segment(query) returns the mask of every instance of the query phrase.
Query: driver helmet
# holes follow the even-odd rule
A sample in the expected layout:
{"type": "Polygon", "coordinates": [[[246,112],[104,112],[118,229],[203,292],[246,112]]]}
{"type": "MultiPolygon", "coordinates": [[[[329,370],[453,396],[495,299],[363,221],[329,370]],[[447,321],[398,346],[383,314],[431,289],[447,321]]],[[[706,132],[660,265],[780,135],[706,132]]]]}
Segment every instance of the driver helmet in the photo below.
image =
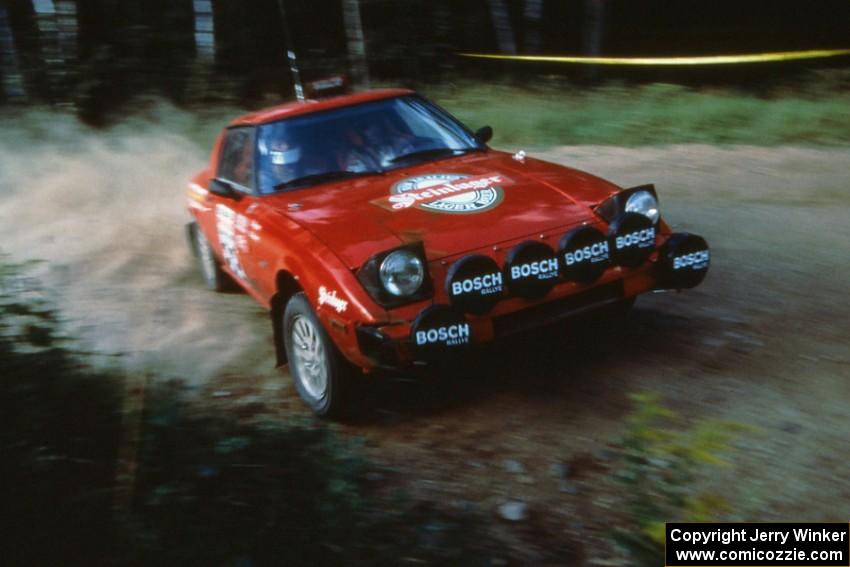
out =
{"type": "Polygon", "coordinates": [[[280,167],[285,166],[292,166],[298,163],[301,158],[301,148],[296,146],[292,146],[286,141],[274,141],[269,148],[269,153],[270,163],[274,166],[280,167]]]}

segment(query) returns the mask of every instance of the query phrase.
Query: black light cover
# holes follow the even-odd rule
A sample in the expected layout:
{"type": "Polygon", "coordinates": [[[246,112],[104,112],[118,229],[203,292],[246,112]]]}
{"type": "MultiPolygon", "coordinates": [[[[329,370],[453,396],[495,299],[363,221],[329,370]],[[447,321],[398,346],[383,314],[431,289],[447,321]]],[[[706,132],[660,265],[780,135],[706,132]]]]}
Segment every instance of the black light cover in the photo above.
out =
{"type": "Polygon", "coordinates": [[[472,340],[471,327],[462,314],[452,307],[447,305],[432,305],[421,311],[413,323],[411,329],[411,340],[419,355],[426,358],[461,350],[470,345],[472,340]]]}
{"type": "Polygon", "coordinates": [[[605,235],[594,227],[584,226],[570,231],[561,239],[558,254],[561,267],[561,274],[566,280],[587,283],[592,282],[599,278],[605,270],[611,263],[610,243],[605,235]]]}
{"type": "Polygon", "coordinates": [[[688,233],[674,233],[666,242],[661,252],[659,266],[663,273],[663,277],[669,286],[678,289],[691,288],[701,283],[708,271],[710,264],[710,252],[707,242],[700,236],[688,233]]]}
{"type": "Polygon", "coordinates": [[[646,261],[654,249],[656,236],[656,228],[648,218],[638,213],[624,213],[609,225],[609,241],[614,262],[619,265],[627,267],[636,267],[646,261]]]}
{"type": "Polygon", "coordinates": [[[531,299],[539,298],[544,296],[556,285],[559,275],[558,257],[555,252],[547,245],[541,242],[531,241],[525,241],[514,247],[508,254],[504,270],[507,287],[511,294],[531,299]]]}
{"type": "Polygon", "coordinates": [[[460,259],[449,268],[446,280],[446,291],[452,305],[461,311],[469,313],[481,315],[490,311],[503,295],[504,287],[504,275],[496,262],[487,256],[479,255],[471,255],[460,259]]]}

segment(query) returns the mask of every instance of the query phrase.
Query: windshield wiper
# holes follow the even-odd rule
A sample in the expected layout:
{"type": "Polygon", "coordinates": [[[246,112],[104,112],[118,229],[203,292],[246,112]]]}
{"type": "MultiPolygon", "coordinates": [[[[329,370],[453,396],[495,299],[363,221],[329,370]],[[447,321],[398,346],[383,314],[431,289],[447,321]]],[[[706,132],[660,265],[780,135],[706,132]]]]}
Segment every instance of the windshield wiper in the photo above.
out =
{"type": "Polygon", "coordinates": [[[283,191],[335,180],[351,178],[369,175],[382,174],[381,170],[351,171],[339,170],[307,175],[295,178],[291,180],[276,184],[274,187],[275,191],[283,191]]]}
{"type": "Polygon", "coordinates": [[[457,155],[474,151],[480,151],[479,148],[470,147],[472,148],[459,148],[455,149],[449,148],[435,148],[420,150],[397,156],[389,160],[390,163],[395,163],[405,161],[431,157],[437,157],[448,154],[457,155]]]}

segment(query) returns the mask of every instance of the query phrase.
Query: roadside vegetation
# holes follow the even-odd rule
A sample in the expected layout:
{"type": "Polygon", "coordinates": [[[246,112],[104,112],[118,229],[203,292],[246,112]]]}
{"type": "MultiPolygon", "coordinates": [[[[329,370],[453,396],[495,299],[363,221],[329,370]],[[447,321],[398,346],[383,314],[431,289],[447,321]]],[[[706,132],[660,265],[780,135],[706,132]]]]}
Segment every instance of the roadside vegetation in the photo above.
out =
{"type": "Polygon", "coordinates": [[[460,83],[422,88],[423,92],[475,129],[486,124],[495,128],[494,145],[521,145],[531,147],[594,144],[628,146],[690,143],[772,145],[838,145],[850,143],[850,73],[846,69],[813,73],[807,79],[762,93],[728,88],[694,88],[674,84],[618,85],[614,84],[592,88],[578,86],[556,78],[536,81],[532,86],[522,88],[505,84],[460,83]]]}
{"type": "MultiPolygon", "coordinates": [[[[474,130],[486,124],[494,127],[493,147],[538,148],[556,145],[606,145],[629,146],[699,143],[720,145],[743,144],[761,146],[788,145],[836,146],[850,144],[850,70],[832,70],[813,73],[806,79],[757,94],[750,90],[726,88],[702,88],[660,83],[639,85],[611,84],[594,87],[581,86],[559,78],[541,79],[528,86],[499,82],[487,83],[464,81],[418,86],[418,90],[454,114],[474,130]]],[[[0,118],[9,137],[8,151],[24,151],[32,143],[56,145],[65,154],[73,152],[81,134],[134,135],[167,127],[169,135],[188,140],[207,153],[216,133],[233,118],[249,110],[234,104],[191,104],[177,107],[163,99],[149,95],[135,99],[110,115],[101,129],[91,129],[79,123],[68,108],[59,110],[36,106],[18,108],[0,107],[0,118]]],[[[259,106],[270,106],[282,102],[270,95],[259,106]]]]}
{"type": "Polygon", "coordinates": [[[622,515],[611,531],[611,539],[626,552],[632,565],[657,565],[664,552],[665,522],[719,522],[735,509],[727,485],[722,492],[711,487],[710,478],[717,475],[718,467],[729,467],[734,442],[738,436],[752,429],[742,424],[714,419],[703,419],[689,425],[681,415],[665,407],[657,394],[646,392],[630,395],[633,408],[626,420],[627,427],[619,445],[619,459],[610,476],[621,505],[622,515]]]}

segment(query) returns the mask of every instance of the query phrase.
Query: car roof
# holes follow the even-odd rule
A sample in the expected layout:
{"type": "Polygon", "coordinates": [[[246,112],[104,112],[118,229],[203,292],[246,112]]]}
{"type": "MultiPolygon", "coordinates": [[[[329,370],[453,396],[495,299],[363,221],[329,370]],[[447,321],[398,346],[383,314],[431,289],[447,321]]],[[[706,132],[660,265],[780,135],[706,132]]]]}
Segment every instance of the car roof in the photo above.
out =
{"type": "Polygon", "coordinates": [[[307,100],[303,102],[294,101],[280,105],[259,110],[239,117],[231,122],[229,126],[257,125],[276,121],[294,116],[316,112],[378,100],[413,94],[414,91],[407,89],[378,89],[319,100],[307,100]]]}

